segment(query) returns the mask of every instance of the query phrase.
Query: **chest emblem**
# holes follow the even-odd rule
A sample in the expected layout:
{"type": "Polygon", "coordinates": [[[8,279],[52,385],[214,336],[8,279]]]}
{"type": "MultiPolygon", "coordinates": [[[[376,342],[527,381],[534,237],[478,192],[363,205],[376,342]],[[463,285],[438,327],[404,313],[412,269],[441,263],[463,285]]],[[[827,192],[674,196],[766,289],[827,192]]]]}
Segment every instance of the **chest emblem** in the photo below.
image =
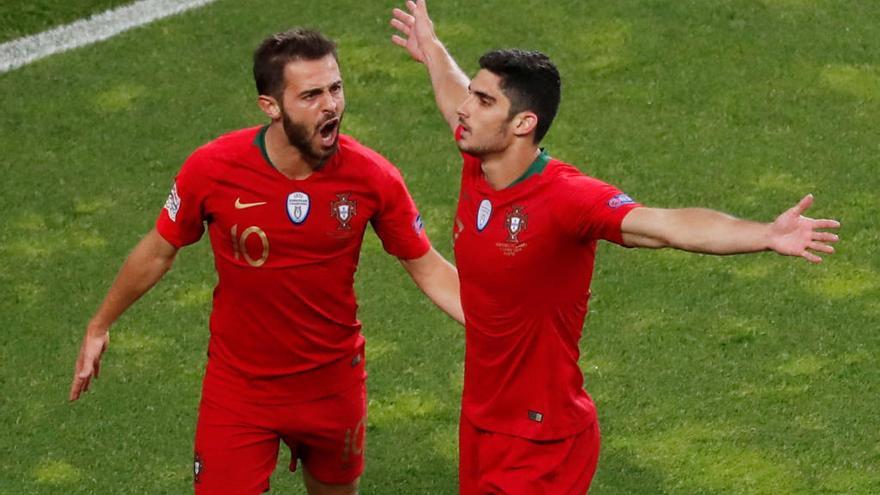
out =
{"type": "Polygon", "coordinates": [[[339,224],[337,228],[339,230],[351,230],[350,222],[353,217],[357,215],[357,201],[349,199],[350,193],[345,193],[341,194],[337,194],[337,200],[331,203],[331,217],[335,218],[339,224]]]}
{"type": "Polygon", "coordinates": [[[297,225],[302,224],[308,216],[310,209],[310,198],[305,192],[293,192],[288,195],[286,203],[287,214],[290,220],[297,225]]]}
{"type": "Polygon", "coordinates": [[[524,208],[523,206],[514,206],[506,215],[505,225],[508,232],[507,242],[511,242],[515,243],[519,242],[518,236],[524,231],[525,231],[528,225],[528,216],[523,212],[524,208]]]}
{"type": "Polygon", "coordinates": [[[480,203],[478,209],[476,221],[477,229],[479,231],[483,231],[487,225],[491,215],[492,211],[492,206],[491,202],[487,199],[483,199],[480,203]]]}

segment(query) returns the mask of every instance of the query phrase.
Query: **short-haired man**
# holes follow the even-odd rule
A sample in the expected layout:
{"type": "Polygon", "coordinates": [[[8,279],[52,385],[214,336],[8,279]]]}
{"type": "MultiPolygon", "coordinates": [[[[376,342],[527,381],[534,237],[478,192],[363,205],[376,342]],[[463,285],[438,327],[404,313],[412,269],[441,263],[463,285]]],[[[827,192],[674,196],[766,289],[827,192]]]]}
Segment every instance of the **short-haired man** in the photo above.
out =
{"type": "Polygon", "coordinates": [[[340,132],[346,102],[334,43],[316,31],[295,29],[266,38],[253,56],[259,106],[272,123],[227,134],[197,149],[183,165],[154,229],[133,249],[88,328],[81,348],[69,397],[75,401],[98,375],[100,358],[108,343],[110,325],[168,271],[179,248],[199,241],[207,225],[219,280],[214,293],[208,361],[195,437],[194,487],[197,494],[256,494],[269,490],[269,479],[277,460],[280,439],[292,450],[291,471],[301,459],[305,484],[310,494],[354,494],[362,471],[366,410],[364,340],[357,317],[353,281],[366,224],[371,223],[387,251],[398,259],[428,297],[459,322],[463,321],[456,270],[430,247],[419,215],[398,170],[379,154],[340,132]]]}
{"type": "Polygon", "coordinates": [[[466,356],[460,432],[459,482],[461,494],[586,494],[598,460],[599,432],[594,404],[583,388],[578,344],[586,312],[597,241],[602,239],[630,247],[670,247],[702,253],[729,254],[771,250],[817,262],[821,259],[809,250],[830,253],[837,235],[816,230],[839,227],[838,222],[801,217],[813,199],[808,196],[769,225],[744,221],[707,209],[669,210],[643,207],[613,186],[587,176],[537,147],[555,116],[560,98],[560,77],[555,65],[542,53],[517,50],[494,50],[480,58],[480,71],[469,81],[436,36],[424,1],[407,2],[409,13],[395,8],[391,24],[401,33],[391,39],[427,67],[440,111],[453,130],[464,160],[461,188],[454,229],[455,253],[466,320],[466,356]]]}

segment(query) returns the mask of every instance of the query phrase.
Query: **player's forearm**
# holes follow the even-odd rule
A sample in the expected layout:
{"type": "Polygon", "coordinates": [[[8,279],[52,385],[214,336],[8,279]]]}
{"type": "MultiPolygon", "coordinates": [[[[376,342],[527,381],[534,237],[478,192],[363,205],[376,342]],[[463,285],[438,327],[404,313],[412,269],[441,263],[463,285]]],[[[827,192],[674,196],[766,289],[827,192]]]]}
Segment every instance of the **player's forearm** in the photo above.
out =
{"type": "Polygon", "coordinates": [[[664,228],[664,238],[669,247],[694,252],[720,255],[746,253],[761,251],[769,248],[768,226],[765,224],[739,219],[717,211],[698,208],[685,208],[687,209],[668,210],[668,220],[664,228]]]}
{"type": "Polygon", "coordinates": [[[460,288],[457,270],[450,264],[444,260],[445,266],[439,269],[437,273],[428,281],[420,287],[433,303],[448,315],[459,323],[464,325],[464,316],[460,298],[460,288]]]}
{"type": "Polygon", "coordinates": [[[401,260],[402,264],[422,292],[439,308],[459,323],[464,324],[464,317],[460,299],[460,286],[456,268],[432,248],[427,254],[417,260],[401,260]]]}
{"type": "Polygon", "coordinates": [[[436,102],[441,113],[453,130],[458,124],[457,108],[467,96],[468,91],[469,79],[439,40],[435,38],[432,42],[427,44],[423,51],[425,58],[425,65],[429,74],[434,92],[436,102]]]}
{"type": "Polygon", "coordinates": [[[125,261],[104,300],[90,322],[88,328],[89,332],[96,333],[106,332],[113,323],[135,302],[154,286],[172,266],[177,251],[163,240],[156,239],[158,233],[152,231],[134,248],[125,261]]]}

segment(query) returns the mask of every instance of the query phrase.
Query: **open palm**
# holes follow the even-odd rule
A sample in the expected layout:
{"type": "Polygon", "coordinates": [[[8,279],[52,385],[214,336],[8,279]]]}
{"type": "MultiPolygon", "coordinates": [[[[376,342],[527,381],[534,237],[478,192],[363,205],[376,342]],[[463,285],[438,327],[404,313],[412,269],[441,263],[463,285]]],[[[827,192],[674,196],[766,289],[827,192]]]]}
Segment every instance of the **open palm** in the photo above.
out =
{"type": "Polygon", "coordinates": [[[818,263],[823,260],[813,252],[830,254],[834,252],[834,248],[830,244],[838,240],[838,235],[820,230],[821,229],[836,229],[840,227],[839,221],[825,219],[813,219],[801,215],[814,203],[812,194],[806,196],[796,205],[780,215],[770,226],[771,248],[776,252],[783,255],[802,257],[813,263],[818,263]]]}
{"type": "Polygon", "coordinates": [[[406,49],[412,58],[421,63],[425,63],[425,56],[422,46],[422,42],[435,38],[433,23],[428,15],[426,1],[422,0],[415,2],[410,0],[406,2],[409,13],[397,8],[393,9],[393,18],[390,23],[400,34],[392,35],[392,42],[406,49]]]}

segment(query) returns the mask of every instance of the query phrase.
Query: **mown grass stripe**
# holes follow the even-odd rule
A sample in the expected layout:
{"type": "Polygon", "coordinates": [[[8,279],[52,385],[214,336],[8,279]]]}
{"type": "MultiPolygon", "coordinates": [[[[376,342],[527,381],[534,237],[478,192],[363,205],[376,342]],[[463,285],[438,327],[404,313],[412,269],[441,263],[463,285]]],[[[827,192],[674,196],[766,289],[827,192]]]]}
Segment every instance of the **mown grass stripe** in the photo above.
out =
{"type": "Polygon", "coordinates": [[[114,9],[62,26],[41,33],[0,44],[0,73],[10,71],[47,56],[105,40],[124,31],[173,15],[214,2],[216,0],[141,0],[125,6],[114,9]]]}

